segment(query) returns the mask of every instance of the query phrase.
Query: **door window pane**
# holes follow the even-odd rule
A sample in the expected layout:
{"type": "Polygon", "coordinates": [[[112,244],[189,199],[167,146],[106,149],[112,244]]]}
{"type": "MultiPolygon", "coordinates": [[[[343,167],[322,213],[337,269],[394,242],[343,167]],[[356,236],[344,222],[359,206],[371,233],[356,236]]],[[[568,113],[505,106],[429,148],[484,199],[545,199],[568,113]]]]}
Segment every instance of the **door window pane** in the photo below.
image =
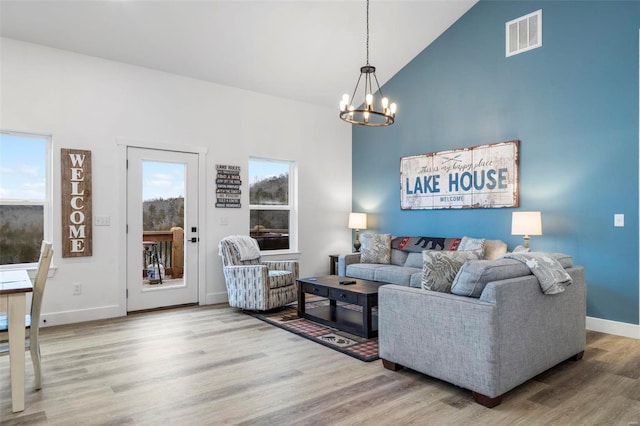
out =
{"type": "Polygon", "coordinates": [[[185,164],[149,161],[142,161],[143,222],[143,276],[151,284],[164,283],[167,278],[182,278],[184,269],[184,247],[185,195],[185,164]]]}

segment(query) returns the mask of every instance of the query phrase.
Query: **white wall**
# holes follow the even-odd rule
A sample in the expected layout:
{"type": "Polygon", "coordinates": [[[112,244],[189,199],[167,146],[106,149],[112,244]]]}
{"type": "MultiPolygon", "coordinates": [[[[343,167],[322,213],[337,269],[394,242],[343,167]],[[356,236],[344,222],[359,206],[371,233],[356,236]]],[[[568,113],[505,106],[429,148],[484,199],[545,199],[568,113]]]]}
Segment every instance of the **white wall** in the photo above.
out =
{"type": "Polygon", "coordinates": [[[3,38],[1,42],[0,81],[0,128],[4,130],[51,134],[53,143],[53,230],[55,275],[47,282],[42,314],[48,325],[90,320],[127,314],[122,254],[125,250],[124,217],[125,197],[119,177],[124,169],[119,141],[144,141],[152,144],[185,146],[206,152],[206,204],[201,249],[205,251],[205,303],[219,303],[227,300],[217,242],[225,235],[247,233],[249,227],[247,163],[249,155],[297,161],[299,168],[299,256],[301,275],[328,274],[329,263],[328,254],[351,251],[351,233],[345,226],[351,206],[351,128],[338,119],[336,110],[254,93],[175,75],[3,38]],[[93,257],[62,259],[60,243],[60,148],[88,149],[92,151],[93,183],[93,215],[111,216],[111,227],[93,226],[93,257]],[[241,165],[243,177],[242,209],[215,209],[215,164],[241,165]],[[82,296],[72,296],[73,282],[82,283],[82,296]],[[220,225],[222,215],[229,221],[227,226],[220,225]]]}

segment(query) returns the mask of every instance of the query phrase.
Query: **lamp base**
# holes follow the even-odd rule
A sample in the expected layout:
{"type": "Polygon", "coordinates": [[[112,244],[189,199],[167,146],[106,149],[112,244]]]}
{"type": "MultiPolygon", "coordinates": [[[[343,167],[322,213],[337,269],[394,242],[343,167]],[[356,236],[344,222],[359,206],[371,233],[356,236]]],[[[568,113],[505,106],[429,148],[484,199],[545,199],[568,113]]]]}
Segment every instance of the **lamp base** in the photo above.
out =
{"type": "Polygon", "coordinates": [[[524,247],[526,248],[530,248],[529,242],[530,238],[528,235],[526,235],[523,237],[524,243],[524,247]]]}
{"type": "Polygon", "coordinates": [[[356,229],[355,232],[355,238],[353,246],[354,246],[354,251],[356,252],[360,252],[361,244],[361,243],[359,240],[359,229],[356,229]]]}

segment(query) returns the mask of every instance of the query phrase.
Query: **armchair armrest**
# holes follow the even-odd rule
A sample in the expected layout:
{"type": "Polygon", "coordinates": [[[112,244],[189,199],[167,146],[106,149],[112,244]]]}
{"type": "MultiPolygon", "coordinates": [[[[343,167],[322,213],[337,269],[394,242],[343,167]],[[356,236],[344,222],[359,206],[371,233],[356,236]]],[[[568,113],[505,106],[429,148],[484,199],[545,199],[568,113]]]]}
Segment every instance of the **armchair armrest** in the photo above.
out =
{"type": "Polygon", "coordinates": [[[338,258],[338,276],[346,276],[346,267],[351,264],[360,263],[360,259],[361,255],[360,253],[351,253],[349,254],[340,254],[338,258]]]}
{"type": "Polygon", "coordinates": [[[299,278],[299,262],[291,260],[290,261],[282,260],[280,261],[262,261],[261,264],[266,266],[270,270],[282,270],[291,271],[293,274],[295,279],[299,278]]]}

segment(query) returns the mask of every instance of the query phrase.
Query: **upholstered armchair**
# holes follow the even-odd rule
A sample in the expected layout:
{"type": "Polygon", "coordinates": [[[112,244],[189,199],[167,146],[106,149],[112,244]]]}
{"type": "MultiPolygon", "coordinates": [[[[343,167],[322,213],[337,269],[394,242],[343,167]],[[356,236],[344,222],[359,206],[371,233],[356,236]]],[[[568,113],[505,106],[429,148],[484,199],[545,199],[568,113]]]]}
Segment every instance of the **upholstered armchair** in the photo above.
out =
{"type": "Polygon", "coordinates": [[[223,238],[219,244],[219,253],[222,259],[228,297],[229,306],[252,310],[258,310],[263,311],[281,307],[296,300],[297,296],[296,280],[299,275],[299,266],[297,261],[261,261],[259,248],[256,240],[247,236],[237,235],[223,238]]]}

